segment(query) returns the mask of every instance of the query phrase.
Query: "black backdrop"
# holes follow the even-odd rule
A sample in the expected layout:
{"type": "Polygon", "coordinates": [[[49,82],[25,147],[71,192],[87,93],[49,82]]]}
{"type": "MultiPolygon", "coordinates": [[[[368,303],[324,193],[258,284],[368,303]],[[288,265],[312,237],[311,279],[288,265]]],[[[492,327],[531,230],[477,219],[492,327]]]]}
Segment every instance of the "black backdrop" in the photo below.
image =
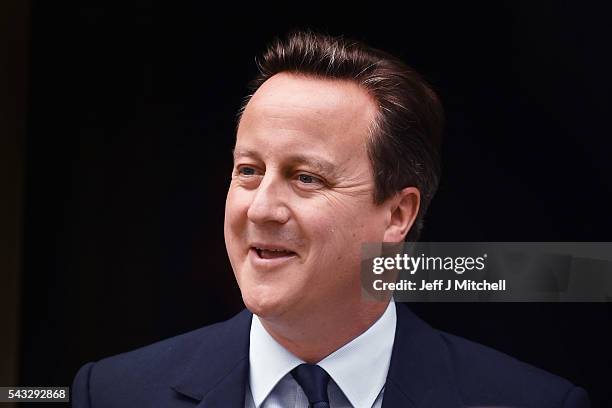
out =
{"type": "MultiPolygon", "coordinates": [[[[428,217],[423,241],[612,241],[610,213],[612,193],[610,149],[611,65],[609,12],[576,2],[542,3],[491,2],[488,6],[406,3],[401,7],[379,4],[331,10],[329,4],[293,3],[280,8],[262,4],[249,10],[237,5],[225,12],[199,2],[181,4],[123,1],[120,6],[83,0],[75,7],[41,0],[33,2],[30,56],[22,332],[21,385],[69,385],[78,367],[86,362],[131,349],[226,318],[242,308],[222,239],[224,198],[229,179],[235,112],[255,71],[254,58],[271,38],[295,27],[308,27],[360,39],[396,54],[424,74],[441,95],[447,112],[443,180],[428,217]]],[[[566,378],[588,389],[595,407],[612,405],[612,306],[608,304],[415,304],[414,309],[434,326],[493,347],[566,378]]]]}

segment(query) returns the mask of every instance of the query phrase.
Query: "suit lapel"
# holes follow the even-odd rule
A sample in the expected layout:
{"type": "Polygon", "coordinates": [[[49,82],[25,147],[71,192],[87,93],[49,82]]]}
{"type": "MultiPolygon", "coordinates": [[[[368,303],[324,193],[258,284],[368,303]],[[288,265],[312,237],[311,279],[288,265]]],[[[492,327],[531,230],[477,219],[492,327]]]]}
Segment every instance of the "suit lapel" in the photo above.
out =
{"type": "Polygon", "coordinates": [[[249,364],[249,335],[252,315],[246,309],[228,321],[212,326],[203,333],[201,344],[191,360],[190,365],[180,374],[172,387],[175,391],[189,398],[199,402],[198,407],[205,408],[221,407],[226,408],[244,408],[246,384],[248,380],[249,364]]]}
{"type": "Polygon", "coordinates": [[[450,360],[447,349],[441,337],[429,326],[412,313],[406,305],[397,302],[397,323],[396,332],[389,371],[385,387],[382,408],[401,408],[412,407],[416,408],[435,407],[455,408],[463,406],[460,399],[452,373],[450,360]]]}

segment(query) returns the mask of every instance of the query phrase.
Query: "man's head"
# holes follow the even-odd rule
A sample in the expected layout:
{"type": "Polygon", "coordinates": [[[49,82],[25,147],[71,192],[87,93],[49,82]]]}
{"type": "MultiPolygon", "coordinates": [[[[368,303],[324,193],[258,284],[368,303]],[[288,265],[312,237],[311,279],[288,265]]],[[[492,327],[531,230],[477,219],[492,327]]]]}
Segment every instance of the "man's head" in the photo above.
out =
{"type": "Polygon", "coordinates": [[[400,242],[408,236],[413,239],[418,235],[424,212],[437,186],[439,171],[438,149],[442,114],[437,98],[416,73],[391,56],[358,43],[311,33],[295,33],[286,40],[274,43],[259,62],[261,74],[254,82],[254,93],[245,103],[238,125],[233,176],[226,203],[225,236],[229,256],[245,302],[251,311],[264,317],[287,315],[295,318],[306,313],[320,313],[340,302],[350,303],[360,301],[360,249],[363,242],[400,242]]]}

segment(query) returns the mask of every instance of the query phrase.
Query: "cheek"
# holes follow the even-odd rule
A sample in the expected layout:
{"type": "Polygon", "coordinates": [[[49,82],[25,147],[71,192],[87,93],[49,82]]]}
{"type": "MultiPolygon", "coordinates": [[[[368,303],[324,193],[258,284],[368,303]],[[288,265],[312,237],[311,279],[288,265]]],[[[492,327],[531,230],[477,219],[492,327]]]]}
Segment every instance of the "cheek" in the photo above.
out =
{"type": "Polygon", "coordinates": [[[340,206],[330,204],[336,203],[325,202],[316,207],[303,208],[301,212],[303,218],[302,220],[313,246],[320,257],[317,262],[334,263],[348,265],[358,264],[361,254],[361,243],[381,240],[383,231],[382,222],[379,215],[372,206],[365,202],[345,203],[340,206]]]}
{"type": "Polygon", "coordinates": [[[380,214],[370,201],[364,200],[352,200],[326,202],[327,205],[323,206],[315,210],[314,224],[318,224],[318,229],[321,234],[326,234],[331,237],[343,240],[360,241],[364,239],[371,239],[376,236],[383,230],[380,214]]]}
{"type": "Polygon", "coordinates": [[[244,235],[244,231],[246,227],[248,204],[248,195],[231,187],[229,188],[226,200],[224,224],[224,234],[226,249],[234,271],[238,270],[241,262],[245,260],[242,252],[244,243],[240,240],[244,235]]]}
{"type": "Polygon", "coordinates": [[[225,234],[231,233],[232,230],[245,222],[249,204],[249,194],[239,190],[232,186],[230,186],[226,199],[224,229],[225,227],[225,234]]]}

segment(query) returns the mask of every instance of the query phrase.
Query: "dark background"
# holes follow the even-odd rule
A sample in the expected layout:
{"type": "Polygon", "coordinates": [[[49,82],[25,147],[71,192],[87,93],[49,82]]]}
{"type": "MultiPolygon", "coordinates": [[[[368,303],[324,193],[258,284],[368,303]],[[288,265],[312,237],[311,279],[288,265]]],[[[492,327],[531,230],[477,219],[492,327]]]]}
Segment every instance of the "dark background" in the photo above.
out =
{"type": "MultiPolygon", "coordinates": [[[[489,5],[435,4],[426,7],[406,1],[401,9],[380,4],[336,10],[313,3],[293,3],[277,9],[270,5],[221,11],[201,2],[185,3],[124,1],[119,5],[83,0],[77,6],[35,0],[31,7],[27,104],[19,376],[21,385],[69,385],[77,369],[84,363],[138,347],[229,317],[243,308],[223,243],[224,201],[230,175],[235,113],[255,71],[254,58],[273,37],[295,27],[308,27],[359,39],[398,55],[423,74],[440,94],[447,113],[442,184],[430,210],[422,241],[611,241],[612,170],[610,133],[611,79],[609,11],[576,2],[537,3],[495,2],[489,5]]],[[[413,308],[434,327],[475,340],[566,378],[588,390],[595,407],[612,404],[612,304],[602,304],[416,304],[413,308]]]]}

